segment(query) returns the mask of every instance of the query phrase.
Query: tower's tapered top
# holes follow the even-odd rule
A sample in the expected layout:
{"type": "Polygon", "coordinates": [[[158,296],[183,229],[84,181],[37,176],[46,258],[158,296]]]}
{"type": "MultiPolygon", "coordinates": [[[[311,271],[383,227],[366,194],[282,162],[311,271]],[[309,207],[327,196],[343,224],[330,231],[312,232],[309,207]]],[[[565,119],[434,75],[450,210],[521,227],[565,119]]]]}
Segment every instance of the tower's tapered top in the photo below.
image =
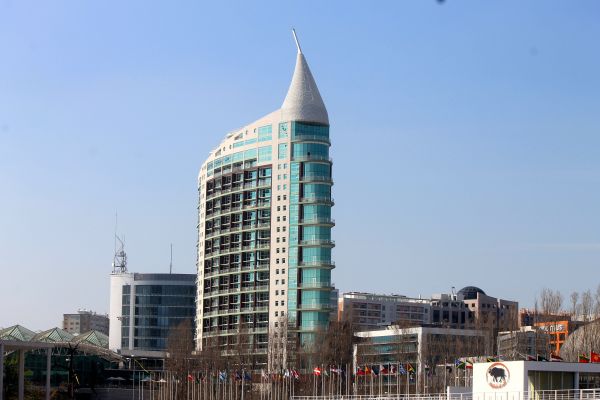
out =
{"type": "Polygon", "coordinates": [[[295,32],[293,29],[294,38],[298,49],[296,64],[291,83],[281,109],[283,120],[292,120],[325,124],[329,125],[328,114],[326,108],[302,51],[295,32]]]}

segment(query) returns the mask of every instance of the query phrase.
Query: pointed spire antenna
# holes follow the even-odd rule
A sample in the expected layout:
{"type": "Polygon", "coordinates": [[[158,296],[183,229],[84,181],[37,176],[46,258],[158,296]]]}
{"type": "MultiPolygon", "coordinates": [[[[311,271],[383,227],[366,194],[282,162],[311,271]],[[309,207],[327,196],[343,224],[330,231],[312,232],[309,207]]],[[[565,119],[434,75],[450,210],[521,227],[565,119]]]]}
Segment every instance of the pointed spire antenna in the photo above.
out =
{"type": "Polygon", "coordinates": [[[292,31],[295,42],[298,50],[298,54],[302,54],[302,52],[296,32],[294,28],[292,28],[292,31]]]}

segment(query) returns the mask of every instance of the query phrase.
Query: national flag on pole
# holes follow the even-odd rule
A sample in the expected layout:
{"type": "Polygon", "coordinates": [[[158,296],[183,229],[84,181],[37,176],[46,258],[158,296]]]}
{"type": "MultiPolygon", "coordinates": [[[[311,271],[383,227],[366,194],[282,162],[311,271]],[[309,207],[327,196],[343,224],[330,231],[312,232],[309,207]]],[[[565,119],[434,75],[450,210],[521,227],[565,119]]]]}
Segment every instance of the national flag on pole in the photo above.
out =
{"type": "Polygon", "coordinates": [[[560,362],[564,360],[559,356],[553,353],[551,353],[550,356],[550,361],[553,362],[560,362]]]}
{"type": "Polygon", "coordinates": [[[457,369],[465,369],[466,367],[466,366],[465,362],[459,359],[456,359],[455,361],[455,365],[457,369]]]}
{"type": "Polygon", "coordinates": [[[363,368],[359,367],[357,367],[356,375],[363,376],[365,375],[365,370],[363,368]]]}
{"type": "Polygon", "coordinates": [[[473,363],[471,361],[467,360],[465,362],[465,367],[468,369],[473,369],[473,363]]]}
{"type": "Polygon", "coordinates": [[[527,355],[527,361],[537,361],[537,357],[532,355],[527,355]]]}
{"type": "Polygon", "coordinates": [[[188,382],[194,382],[194,377],[190,374],[188,374],[187,379],[188,382]]]}
{"type": "Polygon", "coordinates": [[[399,364],[398,368],[398,372],[402,375],[406,375],[407,373],[407,372],[403,365],[401,364],[399,364]]]}
{"type": "Polygon", "coordinates": [[[292,372],[293,377],[297,380],[299,379],[299,374],[297,370],[293,369],[292,372]]]}
{"type": "Polygon", "coordinates": [[[591,352],[590,355],[590,359],[591,363],[600,363],[600,355],[599,353],[591,352]]]}
{"type": "Polygon", "coordinates": [[[373,365],[371,368],[372,374],[376,376],[380,375],[379,374],[379,366],[377,365],[373,365]]]}
{"type": "Polygon", "coordinates": [[[548,360],[547,358],[542,355],[539,355],[538,353],[537,357],[537,361],[542,361],[547,362],[548,360]]]}
{"type": "Polygon", "coordinates": [[[580,354],[579,357],[579,363],[589,363],[590,361],[590,360],[586,355],[582,354],[580,354]]]}
{"type": "Polygon", "coordinates": [[[371,369],[367,366],[365,366],[364,371],[365,375],[371,375],[372,373],[371,369]]]}
{"type": "Polygon", "coordinates": [[[261,371],[261,379],[268,381],[269,379],[268,375],[267,374],[263,368],[261,371]]]}
{"type": "Polygon", "coordinates": [[[219,371],[219,380],[221,381],[225,381],[227,378],[227,373],[224,371],[219,371]]]}
{"type": "Polygon", "coordinates": [[[498,360],[497,358],[493,357],[487,357],[486,360],[486,362],[497,362],[498,360]]]}
{"type": "Polygon", "coordinates": [[[321,372],[321,368],[317,367],[316,366],[313,370],[313,374],[316,376],[321,376],[322,370],[321,372]]]}
{"type": "Polygon", "coordinates": [[[386,375],[384,374],[389,374],[389,370],[385,365],[381,364],[379,367],[379,370],[380,374],[381,374],[386,375]]]}
{"type": "Polygon", "coordinates": [[[413,373],[415,371],[413,367],[410,363],[407,363],[407,368],[406,368],[409,373],[413,373]]]}

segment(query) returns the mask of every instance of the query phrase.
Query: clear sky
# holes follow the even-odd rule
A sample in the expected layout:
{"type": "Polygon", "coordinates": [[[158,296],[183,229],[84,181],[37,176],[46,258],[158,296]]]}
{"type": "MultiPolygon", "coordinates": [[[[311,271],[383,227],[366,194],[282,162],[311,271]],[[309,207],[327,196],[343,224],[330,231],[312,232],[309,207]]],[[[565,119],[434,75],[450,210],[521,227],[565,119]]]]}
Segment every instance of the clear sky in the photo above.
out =
{"type": "Polygon", "coordinates": [[[230,131],[281,107],[292,74],[296,52],[290,29],[294,26],[330,114],[335,186],[334,283],[341,289],[429,296],[473,283],[489,294],[530,304],[542,287],[558,288],[565,293],[597,287],[600,281],[600,2],[596,1],[346,1],[210,1],[0,1],[0,327],[19,323],[36,330],[60,325],[63,314],[83,307],[107,313],[116,211],[119,215],[118,232],[125,236],[130,271],[168,271],[170,242],[174,245],[174,272],[195,272],[197,173],[208,153],[230,131]]]}

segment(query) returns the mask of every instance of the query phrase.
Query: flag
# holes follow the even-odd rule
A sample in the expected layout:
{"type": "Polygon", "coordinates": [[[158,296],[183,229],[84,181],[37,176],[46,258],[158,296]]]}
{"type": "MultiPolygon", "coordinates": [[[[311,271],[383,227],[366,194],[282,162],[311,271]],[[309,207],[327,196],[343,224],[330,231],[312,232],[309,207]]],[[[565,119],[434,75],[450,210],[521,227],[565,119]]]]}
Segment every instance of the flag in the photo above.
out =
{"type": "Polygon", "coordinates": [[[527,361],[537,361],[537,357],[532,355],[527,355],[527,361]]]}
{"type": "Polygon", "coordinates": [[[376,376],[378,376],[380,371],[379,370],[379,366],[377,365],[373,365],[371,368],[372,374],[376,376]]]}
{"type": "Polygon", "coordinates": [[[590,361],[590,360],[586,355],[582,354],[580,354],[579,357],[579,363],[589,363],[590,361]]]}
{"type": "Polygon", "coordinates": [[[227,373],[224,371],[219,371],[219,380],[221,381],[225,381],[227,378],[227,373]]]}
{"type": "Polygon", "coordinates": [[[356,375],[363,376],[365,375],[365,370],[363,368],[359,367],[357,367],[356,375]]]}
{"type": "Polygon", "coordinates": [[[389,369],[388,368],[387,369],[385,365],[382,364],[379,366],[379,370],[380,374],[384,374],[384,375],[389,373],[389,369]]]}
{"type": "Polygon", "coordinates": [[[250,381],[252,380],[251,376],[248,372],[244,372],[244,378],[243,376],[244,381],[250,381]]]}
{"type": "Polygon", "coordinates": [[[600,363],[600,355],[599,353],[591,352],[590,355],[590,361],[593,363],[600,363]]]}
{"type": "Polygon", "coordinates": [[[190,374],[188,374],[187,377],[187,381],[190,382],[194,382],[194,377],[190,374]]]}
{"type": "Polygon", "coordinates": [[[468,369],[473,369],[473,363],[471,361],[467,360],[466,359],[465,366],[468,369]]]}
{"type": "Polygon", "coordinates": [[[267,380],[268,382],[269,378],[264,369],[261,369],[261,379],[267,380]]]}
{"type": "Polygon", "coordinates": [[[321,376],[321,369],[319,367],[315,367],[313,370],[313,374],[316,376],[321,376]]]}
{"type": "Polygon", "coordinates": [[[371,375],[372,373],[371,369],[367,366],[365,366],[364,371],[365,375],[371,375]]]}
{"type": "Polygon", "coordinates": [[[297,380],[298,380],[300,376],[299,375],[298,371],[294,369],[293,368],[292,373],[293,377],[297,380]]]}
{"type": "Polygon", "coordinates": [[[497,362],[498,360],[497,358],[493,357],[487,357],[486,360],[486,362],[497,362]]]}
{"type": "Polygon", "coordinates": [[[338,368],[334,365],[335,366],[331,366],[330,369],[331,372],[339,375],[342,371],[342,370],[338,368]]]}
{"type": "Polygon", "coordinates": [[[550,361],[555,362],[559,362],[564,360],[559,356],[553,353],[551,353],[550,356],[550,361]]]}
{"type": "Polygon", "coordinates": [[[389,367],[390,367],[389,369],[389,373],[392,374],[397,374],[398,370],[397,365],[395,364],[390,364],[389,367]]]}
{"type": "Polygon", "coordinates": [[[537,361],[542,361],[547,362],[548,360],[547,358],[542,355],[539,355],[538,353],[537,357],[537,361]]]}
{"type": "Polygon", "coordinates": [[[415,371],[413,367],[410,363],[407,363],[407,368],[406,368],[409,373],[413,373],[415,371]]]}
{"type": "Polygon", "coordinates": [[[399,364],[398,368],[398,372],[402,375],[406,375],[407,373],[407,372],[403,365],[401,364],[399,364]]]}
{"type": "Polygon", "coordinates": [[[465,369],[466,367],[466,366],[465,362],[459,359],[457,359],[456,358],[455,363],[456,368],[461,369],[465,369]]]}

